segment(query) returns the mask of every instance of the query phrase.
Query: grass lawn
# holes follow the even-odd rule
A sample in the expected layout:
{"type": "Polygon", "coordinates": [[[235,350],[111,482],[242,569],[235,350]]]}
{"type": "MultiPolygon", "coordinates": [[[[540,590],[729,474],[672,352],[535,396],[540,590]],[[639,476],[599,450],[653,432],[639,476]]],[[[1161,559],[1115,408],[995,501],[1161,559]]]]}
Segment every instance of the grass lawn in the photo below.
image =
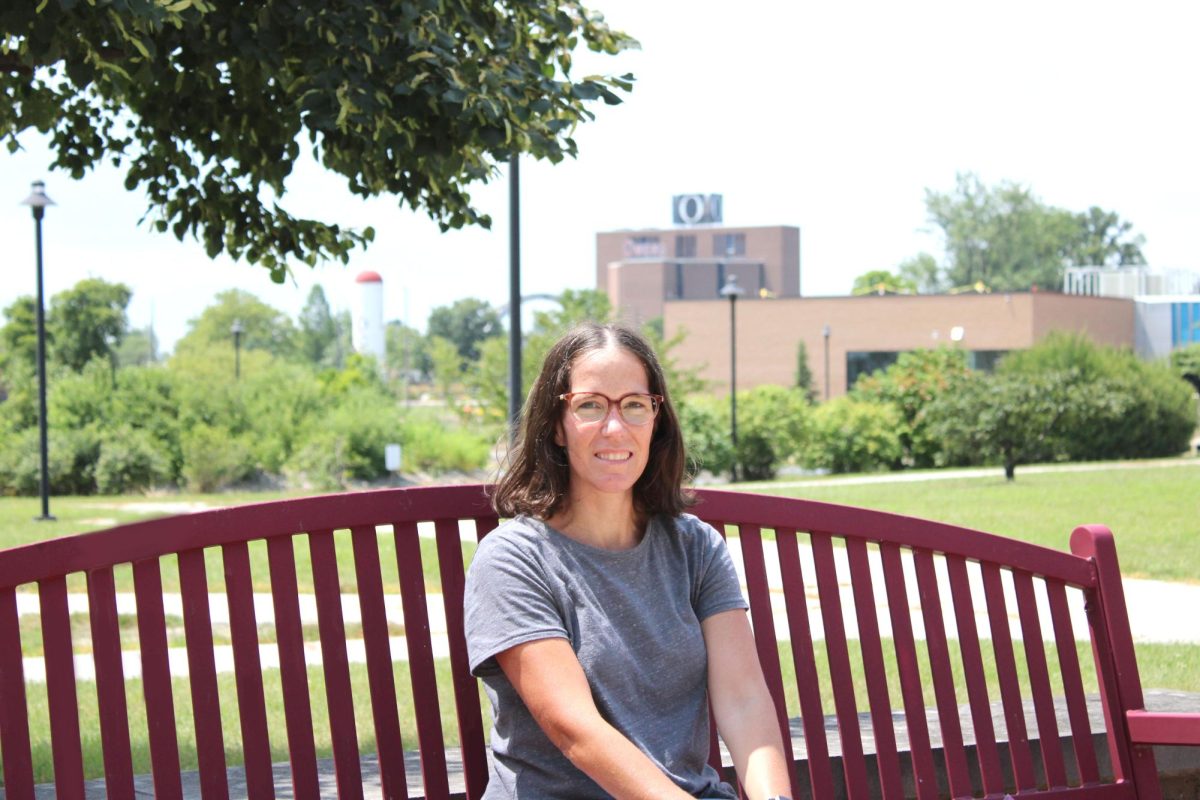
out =
{"type": "Polygon", "coordinates": [[[1069,533],[1079,524],[1101,523],[1113,530],[1124,576],[1200,583],[1200,465],[1182,467],[1146,467],[1126,462],[1099,471],[1023,473],[1019,467],[1014,481],[991,477],[849,485],[808,481],[803,487],[757,485],[754,491],[883,510],[979,529],[1068,552],[1069,533]]]}

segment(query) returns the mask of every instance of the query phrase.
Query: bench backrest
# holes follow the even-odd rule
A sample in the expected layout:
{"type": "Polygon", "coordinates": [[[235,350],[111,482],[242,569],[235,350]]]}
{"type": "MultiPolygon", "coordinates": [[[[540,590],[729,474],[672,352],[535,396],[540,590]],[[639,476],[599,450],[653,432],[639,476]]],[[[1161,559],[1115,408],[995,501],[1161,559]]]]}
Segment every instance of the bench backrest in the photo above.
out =
{"type": "MultiPolygon", "coordinates": [[[[136,766],[148,762],[157,798],[181,798],[181,772],[195,764],[205,800],[228,797],[227,761],[242,761],[249,797],[275,797],[272,763],[288,759],[293,797],[320,797],[318,759],[326,749],[334,761],[338,796],[362,797],[361,752],[376,752],[383,797],[480,797],[488,776],[479,690],[467,669],[461,607],[465,548],[498,524],[481,486],[378,490],[262,503],[136,523],[0,552],[0,737],[6,798],[33,798],[35,784],[53,775],[58,798],[83,798],[85,773],[102,767],[109,797],[133,797],[136,766]],[[85,767],[81,740],[98,735],[104,764],[85,767]],[[461,752],[462,793],[451,791],[446,758],[461,752]],[[419,751],[419,780],[405,760],[405,751],[419,751]]],[[[1096,526],[1075,531],[1072,555],[934,522],[802,500],[703,490],[695,513],[727,533],[744,569],[758,649],[787,742],[803,742],[808,770],[795,778],[794,796],[901,797],[910,781],[919,797],[1048,792],[1048,796],[1155,796],[1154,757],[1130,743],[1123,712],[1142,703],[1111,536],[1096,526]],[[1087,680],[1102,694],[1108,752],[1097,753],[1086,700],[1087,680]],[[1116,781],[1103,777],[1106,757],[1116,781]]]]}

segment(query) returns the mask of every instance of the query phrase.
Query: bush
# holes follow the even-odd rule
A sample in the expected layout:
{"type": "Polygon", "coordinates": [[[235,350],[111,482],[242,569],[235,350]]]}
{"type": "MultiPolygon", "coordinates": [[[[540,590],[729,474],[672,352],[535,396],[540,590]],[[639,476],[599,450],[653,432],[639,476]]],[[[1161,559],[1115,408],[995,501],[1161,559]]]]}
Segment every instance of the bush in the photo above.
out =
{"type": "Polygon", "coordinates": [[[1081,334],[1054,333],[1033,348],[1009,354],[1000,362],[997,372],[1015,379],[1030,378],[1052,371],[1068,376],[1074,412],[1064,419],[1057,436],[1062,440],[1063,456],[1073,460],[1156,457],[1174,455],[1186,451],[1196,427],[1197,411],[1195,395],[1191,385],[1166,363],[1143,361],[1130,351],[1097,345],[1081,334]]]}
{"type": "Polygon", "coordinates": [[[777,386],[764,385],[738,395],[738,437],[736,453],[740,477],[744,480],[765,480],[774,477],[779,466],[800,456],[806,445],[810,409],[801,391],[777,386]]]}
{"type": "Polygon", "coordinates": [[[183,457],[182,477],[191,490],[201,492],[211,492],[250,477],[255,471],[250,450],[243,441],[226,429],[199,424],[187,431],[182,438],[181,446],[183,457]]]}
{"type": "Polygon", "coordinates": [[[690,397],[675,406],[684,438],[690,471],[695,475],[704,470],[716,475],[728,474],[732,464],[733,450],[729,435],[728,402],[719,406],[715,397],[690,397]]]}
{"type": "Polygon", "coordinates": [[[903,451],[899,432],[902,426],[901,414],[891,403],[873,403],[846,397],[833,400],[816,407],[812,416],[811,432],[806,461],[812,467],[828,469],[833,472],[860,472],[892,469],[899,465],[903,451]]]}
{"type": "Polygon", "coordinates": [[[965,351],[955,348],[942,347],[937,349],[911,351],[900,354],[896,363],[886,369],[861,379],[857,382],[850,395],[854,399],[893,405],[901,415],[898,433],[903,452],[900,460],[905,466],[930,467],[938,463],[941,444],[929,433],[926,418],[926,408],[953,385],[956,380],[970,373],[965,351]]]}
{"type": "Polygon", "coordinates": [[[492,442],[487,436],[462,427],[448,427],[435,419],[411,418],[405,422],[401,439],[403,450],[403,470],[439,474],[447,472],[471,472],[484,468],[488,463],[492,442]]]}
{"type": "Polygon", "coordinates": [[[116,494],[148,488],[166,480],[169,468],[169,459],[161,452],[157,442],[148,431],[123,427],[106,436],[101,442],[94,472],[96,491],[103,494],[116,494]]]}

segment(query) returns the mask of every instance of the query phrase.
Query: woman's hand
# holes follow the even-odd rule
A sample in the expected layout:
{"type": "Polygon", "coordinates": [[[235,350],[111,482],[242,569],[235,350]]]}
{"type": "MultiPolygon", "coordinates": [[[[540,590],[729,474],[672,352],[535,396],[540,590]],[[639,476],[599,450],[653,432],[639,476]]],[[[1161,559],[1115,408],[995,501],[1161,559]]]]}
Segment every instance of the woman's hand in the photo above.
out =
{"type": "Polygon", "coordinates": [[[743,787],[751,800],[791,794],[791,784],[775,708],[765,682],[747,615],[743,610],[734,609],[709,616],[701,624],[708,654],[708,681],[710,702],[720,734],[730,752],[743,787]]]}
{"type": "Polygon", "coordinates": [[[603,718],[596,707],[583,669],[568,641],[560,638],[548,638],[520,644],[495,656],[499,665],[547,736],[568,759],[614,797],[636,799],[690,798],[689,794],[680,789],[637,747],[603,718]]]}

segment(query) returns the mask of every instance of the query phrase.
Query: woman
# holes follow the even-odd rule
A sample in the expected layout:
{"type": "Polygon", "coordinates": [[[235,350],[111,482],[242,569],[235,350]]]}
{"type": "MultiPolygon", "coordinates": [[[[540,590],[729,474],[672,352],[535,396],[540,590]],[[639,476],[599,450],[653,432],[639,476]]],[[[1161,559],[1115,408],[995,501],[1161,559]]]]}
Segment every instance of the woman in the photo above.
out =
{"type": "Polygon", "coordinates": [[[683,511],[689,500],[682,487],[685,457],[682,436],[657,359],[643,337],[621,326],[588,324],[569,332],[551,349],[528,397],[509,469],[496,485],[493,502],[500,515],[513,518],[482,541],[467,577],[465,616],[471,669],[483,682],[493,707],[493,764],[486,798],[736,798],[736,792],[707,765],[709,703],[750,800],[782,797],[790,785],[775,713],[757,658],[736,573],[720,534],[683,511]]]}

